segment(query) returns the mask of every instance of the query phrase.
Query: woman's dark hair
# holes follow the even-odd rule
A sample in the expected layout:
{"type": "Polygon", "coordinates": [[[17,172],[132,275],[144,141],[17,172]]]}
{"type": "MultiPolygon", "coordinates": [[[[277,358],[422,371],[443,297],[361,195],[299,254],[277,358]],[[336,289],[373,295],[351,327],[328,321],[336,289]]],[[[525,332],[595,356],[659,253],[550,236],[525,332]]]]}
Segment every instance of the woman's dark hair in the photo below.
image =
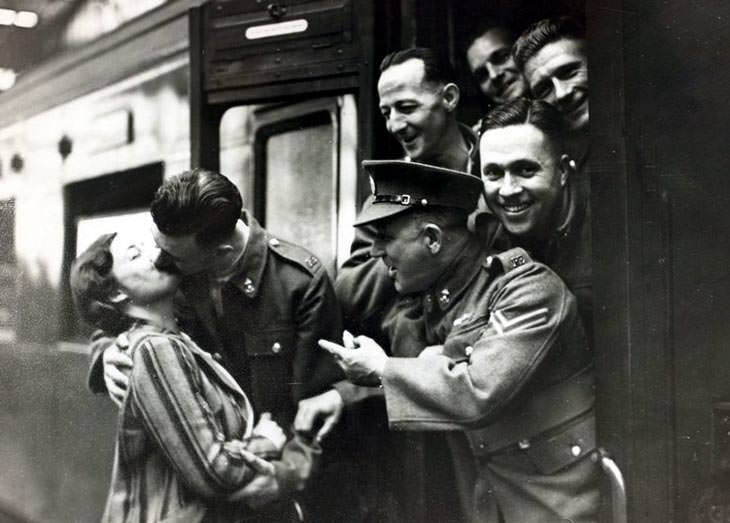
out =
{"type": "Polygon", "coordinates": [[[109,233],[101,236],[96,240],[81,254],[72,262],[69,279],[72,296],[78,314],[87,322],[111,334],[117,334],[128,328],[132,320],[123,313],[111,302],[110,297],[117,287],[117,283],[112,273],[113,257],[110,251],[110,245],[117,233],[109,233]]]}

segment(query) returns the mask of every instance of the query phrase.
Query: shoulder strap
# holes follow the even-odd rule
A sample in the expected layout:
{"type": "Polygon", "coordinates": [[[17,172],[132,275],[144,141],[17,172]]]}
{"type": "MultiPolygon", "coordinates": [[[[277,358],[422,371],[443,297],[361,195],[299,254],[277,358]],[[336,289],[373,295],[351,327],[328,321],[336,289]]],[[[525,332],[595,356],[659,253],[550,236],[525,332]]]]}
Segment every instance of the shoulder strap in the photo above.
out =
{"type": "Polygon", "coordinates": [[[533,262],[532,258],[524,249],[517,247],[503,252],[486,257],[483,263],[483,267],[487,269],[491,272],[496,272],[507,273],[525,264],[533,262]]]}
{"type": "Polygon", "coordinates": [[[270,251],[302,268],[310,274],[314,275],[322,269],[322,265],[319,259],[306,249],[295,244],[273,237],[269,237],[267,243],[270,251]]]}

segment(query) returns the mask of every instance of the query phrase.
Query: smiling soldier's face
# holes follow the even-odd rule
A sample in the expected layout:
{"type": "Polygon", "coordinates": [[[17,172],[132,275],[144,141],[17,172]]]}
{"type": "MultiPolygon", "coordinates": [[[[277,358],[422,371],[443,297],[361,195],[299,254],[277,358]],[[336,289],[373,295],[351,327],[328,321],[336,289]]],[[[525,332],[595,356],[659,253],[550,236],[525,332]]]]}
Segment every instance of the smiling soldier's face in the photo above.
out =
{"type": "Polygon", "coordinates": [[[567,180],[567,173],[563,168],[560,155],[541,130],[530,124],[522,124],[487,130],[482,135],[480,141],[481,172],[487,204],[510,234],[524,238],[541,238],[550,231],[559,210],[564,186],[567,180]]]}

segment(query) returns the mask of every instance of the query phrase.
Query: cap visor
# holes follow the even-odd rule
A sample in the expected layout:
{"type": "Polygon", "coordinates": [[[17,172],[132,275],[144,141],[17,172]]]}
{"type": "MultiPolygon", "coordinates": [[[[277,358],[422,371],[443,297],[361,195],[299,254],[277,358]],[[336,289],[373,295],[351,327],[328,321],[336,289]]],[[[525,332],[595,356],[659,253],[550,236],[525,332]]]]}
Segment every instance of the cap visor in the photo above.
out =
{"type": "Polygon", "coordinates": [[[373,203],[373,199],[371,195],[366,201],[354,224],[356,226],[363,226],[401,213],[411,209],[411,207],[395,203],[381,202],[383,203],[373,203]]]}

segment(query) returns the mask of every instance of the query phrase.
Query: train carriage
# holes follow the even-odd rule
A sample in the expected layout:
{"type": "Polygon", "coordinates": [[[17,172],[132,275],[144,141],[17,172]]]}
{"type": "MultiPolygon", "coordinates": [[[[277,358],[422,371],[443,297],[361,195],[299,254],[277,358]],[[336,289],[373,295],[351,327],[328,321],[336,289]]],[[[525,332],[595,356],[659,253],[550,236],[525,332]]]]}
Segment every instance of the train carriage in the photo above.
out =
{"type": "MultiPolygon", "coordinates": [[[[144,227],[144,211],[160,181],[193,165],[222,170],[241,189],[253,214],[275,234],[298,241],[316,253],[333,276],[349,251],[354,217],[369,188],[358,166],[361,159],[396,157],[400,152],[384,130],[375,91],[378,61],[389,50],[416,44],[447,49],[464,83],[460,117],[471,124],[482,110],[464,62],[465,33],[481,18],[501,18],[518,27],[551,14],[569,14],[586,21],[590,78],[591,146],[588,167],[591,179],[599,443],[608,469],[604,520],[643,522],[730,521],[730,351],[726,350],[730,301],[730,214],[725,183],[730,117],[724,80],[730,78],[730,5],[704,0],[686,3],[651,0],[470,1],[420,0],[179,0],[163,2],[84,46],[72,48],[24,71],[14,87],[0,94],[0,462],[0,519],[27,521],[96,521],[102,512],[111,466],[115,410],[107,398],[92,395],[85,387],[88,329],[74,318],[66,280],[70,262],[96,232],[110,222],[123,227],[144,227]]],[[[92,0],[78,2],[80,14],[92,0]]]]}

